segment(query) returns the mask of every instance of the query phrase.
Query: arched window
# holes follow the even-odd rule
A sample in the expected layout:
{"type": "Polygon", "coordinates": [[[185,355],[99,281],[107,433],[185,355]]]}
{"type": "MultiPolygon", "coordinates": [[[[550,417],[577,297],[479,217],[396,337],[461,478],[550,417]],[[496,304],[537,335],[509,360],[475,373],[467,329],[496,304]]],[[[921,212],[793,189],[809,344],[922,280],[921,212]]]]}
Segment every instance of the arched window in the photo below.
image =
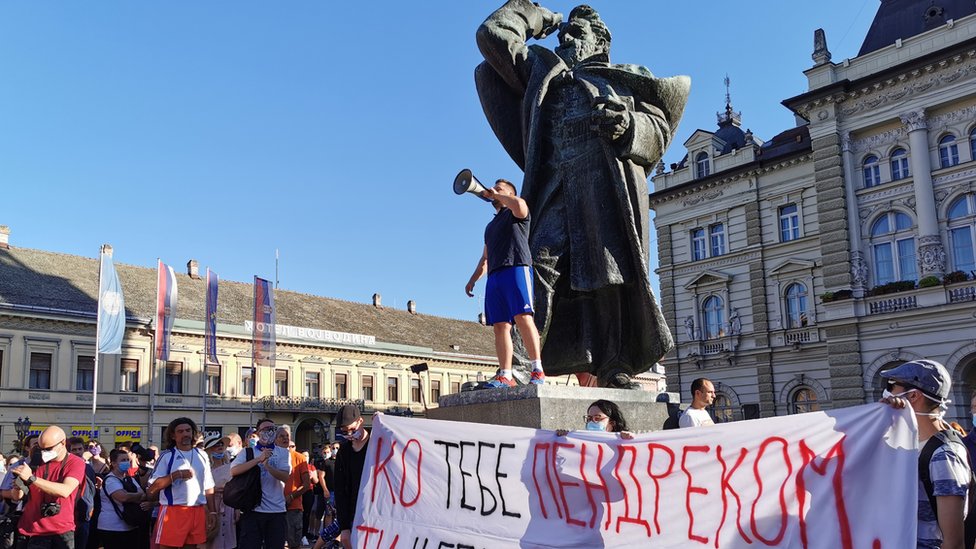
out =
{"type": "Polygon", "coordinates": [[[976,195],[968,194],[955,199],[950,205],[947,214],[948,219],[951,253],[951,259],[954,270],[961,271],[967,273],[976,270],[976,249],[973,244],[976,240],[976,202],[976,195]]]}
{"type": "Polygon", "coordinates": [[[723,300],[717,296],[710,296],[703,302],[702,309],[702,314],[704,321],[705,339],[716,339],[725,335],[725,313],[723,300]]]}
{"type": "Polygon", "coordinates": [[[696,173],[698,178],[702,178],[706,177],[710,174],[709,157],[708,153],[702,152],[697,155],[695,159],[696,169],[696,173]]]}
{"type": "Polygon", "coordinates": [[[914,235],[912,231],[913,223],[908,215],[898,212],[888,212],[877,219],[871,227],[871,243],[874,260],[874,270],[875,284],[880,285],[903,280],[917,280],[917,273],[914,235]]]}
{"type": "Polygon", "coordinates": [[[958,147],[955,136],[948,134],[940,139],[939,144],[940,167],[945,168],[959,164],[959,160],[958,147]]]}
{"type": "Polygon", "coordinates": [[[787,324],[787,329],[800,328],[808,325],[807,304],[807,290],[804,284],[798,283],[792,283],[786,289],[785,294],[786,302],[787,324]]]}
{"type": "Polygon", "coordinates": [[[864,187],[872,187],[880,184],[880,169],[878,157],[874,155],[869,155],[864,158],[862,166],[863,167],[864,187]]]}
{"type": "Polygon", "coordinates": [[[722,392],[716,392],[712,407],[713,415],[719,423],[727,423],[734,420],[734,410],[732,402],[728,395],[722,392]]]}
{"type": "Polygon", "coordinates": [[[909,158],[906,149],[899,147],[892,151],[890,159],[890,164],[892,176],[892,180],[897,180],[909,177],[910,173],[909,158]]]}
{"type": "Polygon", "coordinates": [[[805,386],[800,386],[790,394],[789,411],[790,414],[795,414],[819,411],[820,409],[816,394],[813,389],[805,386]]]}

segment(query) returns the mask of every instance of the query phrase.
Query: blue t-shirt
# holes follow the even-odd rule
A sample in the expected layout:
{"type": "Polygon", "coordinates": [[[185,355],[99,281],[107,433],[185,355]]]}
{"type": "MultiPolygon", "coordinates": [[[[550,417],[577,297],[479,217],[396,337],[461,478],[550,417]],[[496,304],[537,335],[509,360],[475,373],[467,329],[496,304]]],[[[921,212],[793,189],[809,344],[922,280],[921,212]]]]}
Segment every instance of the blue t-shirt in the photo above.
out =
{"type": "Polygon", "coordinates": [[[532,259],[528,243],[528,237],[530,225],[530,215],[523,219],[517,219],[509,208],[502,208],[489,223],[485,230],[485,240],[487,252],[488,274],[502,268],[521,265],[532,266],[532,259]]]}

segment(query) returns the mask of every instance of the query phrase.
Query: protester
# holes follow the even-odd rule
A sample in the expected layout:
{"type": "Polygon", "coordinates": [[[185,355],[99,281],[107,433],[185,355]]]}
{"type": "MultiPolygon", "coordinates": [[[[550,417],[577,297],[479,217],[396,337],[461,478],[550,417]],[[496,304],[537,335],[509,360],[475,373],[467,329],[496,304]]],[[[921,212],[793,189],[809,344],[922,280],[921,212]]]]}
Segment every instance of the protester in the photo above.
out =
{"type": "Polygon", "coordinates": [[[321,521],[321,528],[314,549],[330,549],[337,544],[342,545],[336,540],[340,532],[339,525],[335,515],[335,466],[338,444],[334,445],[326,445],[323,449],[323,457],[318,466],[319,470],[322,474],[319,488],[322,492],[321,521]]]}
{"type": "Polygon", "coordinates": [[[100,480],[96,477],[93,467],[84,459],[85,449],[85,440],[80,437],[69,437],[67,441],[68,451],[74,455],[85,461],[85,473],[84,480],[79,486],[79,494],[75,509],[75,546],[81,549],[87,547],[91,528],[90,522],[94,511],[94,497],[100,480]]]}
{"type": "Polygon", "coordinates": [[[357,405],[347,404],[340,408],[337,417],[338,431],[345,435],[346,440],[340,447],[336,463],[335,477],[336,493],[336,511],[341,543],[345,549],[352,549],[351,534],[359,493],[359,487],[365,463],[370,432],[365,428],[365,422],[357,405]]]}
{"type": "Polygon", "coordinates": [[[697,378],[692,383],[691,388],[692,402],[688,409],[684,411],[679,420],[679,427],[693,427],[713,425],[714,421],[706,409],[707,406],[711,406],[715,397],[715,390],[712,382],[704,378],[697,378]]]}
{"type": "Polygon", "coordinates": [[[528,241],[530,218],[528,204],[518,196],[514,184],[500,178],[493,187],[484,191],[481,196],[492,201],[497,214],[486,227],[484,252],[465,288],[466,294],[472,298],[475,284],[483,275],[488,275],[485,292],[485,305],[486,323],[493,327],[499,370],[497,375],[486,384],[490,388],[512,387],[516,385],[512,372],[513,349],[512,326],[517,326],[532,366],[530,382],[534,384],[544,384],[545,375],[542,367],[540,337],[533,318],[533,263],[528,241]]]}
{"type": "Polygon", "coordinates": [[[231,476],[238,476],[255,467],[260,467],[262,496],[260,502],[255,509],[244,514],[242,518],[239,545],[240,549],[283,549],[286,538],[286,504],[283,490],[291,471],[290,456],[287,449],[275,446],[277,428],[271,419],[260,419],[255,428],[258,439],[253,459],[247,460],[247,452],[241,452],[234,460],[231,467],[231,476]]]}
{"type": "MultiPolygon", "coordinates": [[[[584,418],[586,429],[588,431],[597,431],[618,433],[622,439],[634,439],[634,433],[628,430],[626,421],[618,405],[611,401],[602,399],[594,402],[590,405],[584,418]]],[[[556,430],[557,436],[565,436],[569,432],[565,430],[556,430]]]]}
{"type": "Polygon", "coordinates": [[[290,460],[290,473],[284,488],[284,493],[286,508],[286,541],[290,549],[298,549],[309,542],[304,539],[303,518],[303,494],[311,490],[310,474],[307,459],[300,453],[295,450],[295,445],[291,438],[291,431],[289,426],[283,425],[278,428],[275,441],[276,446],[287,450],[290,460]]]}
{"type": "Polygon", "coordinates": [[[245,437],[248,441],[248,445],[252,448],[256,448],[259,442],[259,437],[257,429],[253,428],[253,427],[248,429],[245,437]]]}
{"type": "Polygon", "coordinates": [[[148,500],[148,495],[136,481],[128,474],[133,469],[131,455],[128,451],[118,448],[109,452],[110,474],[106,476],[100,493],[101,507],[98,517],[97,528],[99,539],[104,549],[132,549],[148,546],[148,529],[126,522],[124,510],[125,504],[137,504],[142,511],[148,513],[154,507],[154,503],[148,500]]]}
{"type": "Polygon", "coordinates": [[[234,459],[243,449],[242,439],[240,435],[236,433],[231,433],[223,438],[228,463],[234,459]]]}
{"type": "Polygon", "coordinates": [[[944,366],[937,362],[923,359],[909,362],[882,372],[881,377],[887,380],[883,401],[896,408],[910,407],[918,422],[918,439],[922,447],[919,458],[917,548],[953,549],[964,547],[964,522],[967,513],[969,484],[972,478],[964,445],[959,435],[942,419],[947,407],[951,386],[951,380],[944,366]]]}
{"type": "Polygon", "coordinates": [[[96,475],[103,476],[109,472],[110,466],[102,455],[102,446],[96,441],[90,441],[88,444],[88,451],[91,455],[90,463],[96,475]]]}
{"type": "Polygon", "coordinates": [[[963,438],[963,442],[967,450],[970,468],[971,470],[976,471],[976,395],[974,395],[970,402],[970,410],[973,423],[973,429],[963,438]]]}
{"type": "MultiPolygon", "coordinates": [[[[223,501],[223,493],[226,483],[231,479],[229,455],[226,448],[230,441],[229,437],[221,437],[218,433],[206,437],[203,448],[209,457],[211,470],[214,480],[214,507],[217,512],[217,520],[208,532],[206,545],[207,549],[232,549],[237,546],[236,521],[238,514],[237,510],[225,505],[223,501]]],[[[237,436],[238,443],[242,440],[237,436]]]]}
{"type": "MultiPolygon", "coordinates": [[[[11,470],[28,491],[28,499],[19,522],[18,532],[26,538],[26,549],[74,549],[74,544],[76,492],[85,475],[84,461],[67,451],[65,433],[59,426],[48,426],[41,434],[38,440],[43,465],[34,470],[26,461],[19,464],[11,470]]],[[[15,486],[15,499],[23,499],[24,491],[15,486]]]]}
{"type": "Polygon", "coordinates": [[[183,417],[171,420],[164,433],[163,437],[168,449],[156,458],[156,466],[150,478],[150,494],[160,494],[161,506],[155,528],[154,541],[163,548],[192,546],[205,544],[206,532],[217,517],[213,499],[214,482],[207,455],[201,450],[194,447],[194,441],[200,431],[191,419],[183,417]]]}
{"type": "Polygon", "coordinates": [[[307,451],[301,452],[301,454],[304,458],[308,468],[310,489],[301,494],[302,504],[302,523],[303,545],[308,545],[310,541],[314,540],[310,526],[312,520],[311,516],[314,508],[316,496],[314,490],[319,481],[320,475],[311,458],[311,454],[307,451]]]}

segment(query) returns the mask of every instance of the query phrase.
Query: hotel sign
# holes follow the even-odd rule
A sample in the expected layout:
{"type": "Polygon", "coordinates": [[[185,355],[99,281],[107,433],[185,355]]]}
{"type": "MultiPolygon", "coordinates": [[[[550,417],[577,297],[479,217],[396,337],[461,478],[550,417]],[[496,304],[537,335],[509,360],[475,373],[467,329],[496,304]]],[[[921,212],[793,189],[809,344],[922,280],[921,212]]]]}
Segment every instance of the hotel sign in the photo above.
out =
{"type": "MultiPolygon", "coordinates": [[[[301,339],[320,342],[353,345],[362,345],[371,346],[376,344],[376,336],[355,334],[310,328],[298,327],[276,324],[274,328],[276,337],[284,337],[294,339],[301,339]]],[[[253,321],[244,321],[244,330],[252,333],[253,321]]],[[[261,323],[257,326],[259,332],[270,329],[268,325],[261,323]]]]}

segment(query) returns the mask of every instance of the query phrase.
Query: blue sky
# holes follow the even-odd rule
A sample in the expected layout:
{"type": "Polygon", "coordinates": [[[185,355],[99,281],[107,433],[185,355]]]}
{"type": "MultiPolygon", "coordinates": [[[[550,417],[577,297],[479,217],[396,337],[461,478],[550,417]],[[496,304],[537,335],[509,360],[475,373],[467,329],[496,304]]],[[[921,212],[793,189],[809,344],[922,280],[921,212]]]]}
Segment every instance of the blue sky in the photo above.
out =
{"type": "MultiPolygon", "coordinates": [[[[366,303],[376,291],[390,307],[416,299],[419,312],[474,320],[481,303],[462,291],[481,251],[482,232],[493,211],[483,201],[453,195],[449,187],[457,171],[468,166],[485,182],[500,177],[521,181],[521,173],[494,138],[481,111],[471,75],[480,58],[474,42],[474,30],[501,1],[337,2],[299,0],[292,2],[1,2],[0,20],[0,224],[10,225],[12,245],[94,257],[101,243],[113,244],[117,261],[150,267],[158,257],[180,271],[191,257],[228,279],[247,281],[254,275],[274,278],[275,248],[280,249],[280,288],[366,303]]],[[[879,4],[878,0],[822,0],[814,10],[799,2],[757,0],[746,3],[692,1],[674,4],[647,1],[591,0],[614,34],[612,61],[643,64],[660,76],[686,74],[692,77],[692,96],[666,163],[678,161],[684,153],[680,145],[698,128],[715,130],[715,113],[724,108],[724,76],[731,76],[733,106],[743,114],[743,125],[765,140],[795,124],[780,101],[805,91],[815,28],[824,27],[835,63],[855,55],[879,4]]],[[[566,15],[576,3],[560,1],[542,4],[566,15]]]]}

